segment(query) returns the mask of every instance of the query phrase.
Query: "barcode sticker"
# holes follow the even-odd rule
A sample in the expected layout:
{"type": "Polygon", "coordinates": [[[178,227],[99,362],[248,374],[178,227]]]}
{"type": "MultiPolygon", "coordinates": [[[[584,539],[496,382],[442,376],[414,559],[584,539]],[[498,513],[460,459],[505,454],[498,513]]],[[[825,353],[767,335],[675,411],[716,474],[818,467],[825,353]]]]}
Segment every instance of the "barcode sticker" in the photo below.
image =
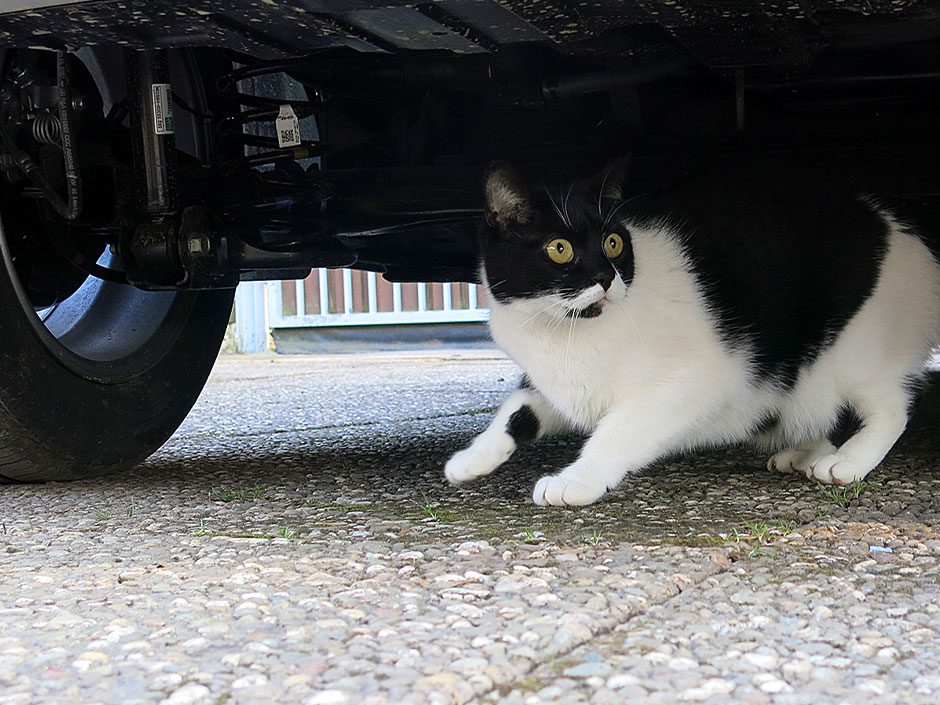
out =
{"type": "Polygon", "coordinates": [[[174,134],[172,102],[172,93],[170,84],[166,83],[154,83],[152,86],[152,95],[154,126],[156,134],[161,135],[174,134]]]}
{"type": "Polygon", "coordinates": [[[282,148],[298,146],[301,144],[299,121],[290,104],[284,104],[280,106],[278,115],[275,122],[275,128],[279,147],[282,148]]]}

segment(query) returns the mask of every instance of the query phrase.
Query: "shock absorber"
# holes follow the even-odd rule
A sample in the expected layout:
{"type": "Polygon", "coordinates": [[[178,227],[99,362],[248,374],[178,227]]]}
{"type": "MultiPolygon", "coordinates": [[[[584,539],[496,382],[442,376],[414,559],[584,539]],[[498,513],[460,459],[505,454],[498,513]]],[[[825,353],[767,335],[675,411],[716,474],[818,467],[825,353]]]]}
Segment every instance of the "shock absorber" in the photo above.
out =
{"type": "Polygon", "coordinates": [[[179,252],[177,167],[168,62],[165,50],[138,50],[128,49],[124,52],[132,148],[135,214],[136,224],[122,244],[122,256],[125,260],[132,283],[153,287],[182,285],[188,277],[179,252]]]}
{"type": "Polygon", "coordinates": [[[125,57],[136,190],[135,228],[122,241],[121,255],[128,261],[128,277],[132,283],[152,289],[171,288],[211,288],[235,286],[238,273],[230,268],[227,235],[219,229],[211,211],[205,205],[182,201],[178,185],[178,153],[176,149],[173,110],[174,99],[166,50],[126,50],[125,57]]]}
{"type": "Polygon", "coordinates": [[[165,219],[174,213],[177,207],[175,142],[172,111],[172,100],[166,50],[149,50],[143,51],[125,50],[133,154],[135,166],[137,207],[139,211],[148,215],[155,221],[165,219]]]}

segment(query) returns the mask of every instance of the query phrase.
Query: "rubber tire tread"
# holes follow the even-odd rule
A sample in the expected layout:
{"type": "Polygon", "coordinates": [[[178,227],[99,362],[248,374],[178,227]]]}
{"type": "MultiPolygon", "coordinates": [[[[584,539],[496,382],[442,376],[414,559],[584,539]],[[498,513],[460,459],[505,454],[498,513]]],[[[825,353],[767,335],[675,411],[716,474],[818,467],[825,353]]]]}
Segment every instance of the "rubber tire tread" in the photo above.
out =
{"type": "Polygon", "coordinates": [[[159,448],[181,424],[200,394],[217,356],[231,312],[234,290],[187,292],[176,294],[190,309],[186,320],[178,320],[173,329],[159,332],[176,338],[159,360],[132,378],[114,383],[85,378],[61,363],[34,331],[12,290],[12,285],[0,269],[0,330],[5,331],[0,349],[0,482],[33,482],[74,480],[107,474],[138,463],[159,448]]]}

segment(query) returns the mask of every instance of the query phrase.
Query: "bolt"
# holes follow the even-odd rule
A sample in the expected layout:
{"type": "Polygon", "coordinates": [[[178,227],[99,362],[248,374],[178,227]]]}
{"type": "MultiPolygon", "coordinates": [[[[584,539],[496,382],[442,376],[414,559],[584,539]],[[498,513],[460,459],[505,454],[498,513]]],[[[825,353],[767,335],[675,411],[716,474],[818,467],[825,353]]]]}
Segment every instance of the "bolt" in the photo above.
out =
{"type": "Polygon", "coordinates": [[[188,248],[190,253],[197,254],[207,252],[211,249],[211,244],[209,239],[205,237],[201,237],[197,236],[192,238],[188,242],[188,248]]]}
{"type": "Polygon", "coordinates": [[[71,100],[71,106],[74,111],[78,112],[82,112],[85,108],[85,101],[84,96],[80,95],[74,96],[71,100]]]}

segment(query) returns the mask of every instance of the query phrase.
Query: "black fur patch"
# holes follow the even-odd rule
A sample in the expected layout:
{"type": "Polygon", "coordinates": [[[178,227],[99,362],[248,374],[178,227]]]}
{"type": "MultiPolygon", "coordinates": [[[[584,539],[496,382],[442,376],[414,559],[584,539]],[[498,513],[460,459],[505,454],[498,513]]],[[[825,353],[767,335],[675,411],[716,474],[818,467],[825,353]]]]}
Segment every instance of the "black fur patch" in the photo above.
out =
{"type": "Polygon", "coordinates": [[[506,430],[509,435],[514,439],[517,444],[525,443],[536,438],[538,434],[540,426],[538,418],[531,408],[524,405],[510,416],[506,430]]]}
{"type": "Polygon", "coordinates": [[[887,225],[877,212],[841,182],[799,172],[763,168],[713,174],[663,194],[629,203],[623,216],[627,223],[648,223],[666,220],[682,234],[684,246],[706,297],[729,344],[737,347],[743,342],[754,351],[756,377],[792,387],[799,370],[832,341],[873,292],[886,244],[887,225]]]}
{"type": "Polygon", "coordinates": [[[756,435],[769,433],[776,428],[780,421],[780,417],[778,413],[771,412],[758,420],[752,432],[752,433],[756,435]]]}
{"type": "Polygon", "coordinates": [[[598,316],[602,313],[603,309],[602,305],[599,303],[594,303],[582,309],[568,311],[567,317],[584,318],[594,318],[598,316]]]}
{"type": "Polygon", "coordinates": [[[859,431],[864,423],[861,417],[854,408],[845,405],[840,411],[839,415],[835,424],[826,435],[828,439],[837,449],[859,431]]]}

